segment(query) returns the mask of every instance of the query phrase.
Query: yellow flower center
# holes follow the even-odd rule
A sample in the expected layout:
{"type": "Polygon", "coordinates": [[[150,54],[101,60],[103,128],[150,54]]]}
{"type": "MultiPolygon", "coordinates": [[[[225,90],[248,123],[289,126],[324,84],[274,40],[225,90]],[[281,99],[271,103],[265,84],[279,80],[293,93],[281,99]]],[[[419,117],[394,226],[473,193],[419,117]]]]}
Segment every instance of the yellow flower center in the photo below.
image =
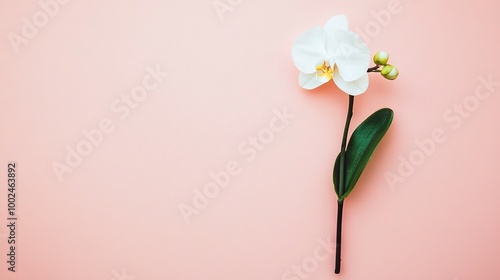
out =
{"type": "Polygon", "coordinates": [[[318,77],[322,79],[326,79],[329,80],[333,78],[333,69],[327,61],[325,61],[317,66],[316,65],[317,75],[318,77]]]}

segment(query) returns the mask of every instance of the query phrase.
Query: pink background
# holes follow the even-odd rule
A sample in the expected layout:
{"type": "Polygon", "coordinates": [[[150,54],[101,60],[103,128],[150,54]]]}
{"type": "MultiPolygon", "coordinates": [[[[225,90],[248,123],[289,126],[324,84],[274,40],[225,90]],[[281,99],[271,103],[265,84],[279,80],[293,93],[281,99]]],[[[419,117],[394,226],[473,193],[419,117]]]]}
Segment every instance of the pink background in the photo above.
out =
{"type": "Polygon", "coordinates": [[[379,23],[376,16],[388,13],[389,0],[363,1],[263,1],[230,1],[232,9],[219,17],[211,0],[201,1],[69,1],[15,51],[7,36],[11,31],[21,35],[24,17],[31,21],[43,8],[35,1],[0,1],[0,118],[1,122],[0,155],[0,279],[83,280],[237,279],[241,280],[302,279],[377,279],[437,280],[500,279],[500,240],[498,159],[500,86],[480,87],[480,77],[500,82],[499,22],[497,1],[399,1],[398,11],[379,23]],[[353,127],[381,106],[394,108],[395,120],[351,196],[347,199],[345,209],[342,275],[333,275],[334,257],[317,241],[335,237],[336,200],[331,181],[332,166],[339,149],[348,98],[331,83],[311,92],[300,88],[289,50],[299,34],[337,14],[347,14],[351,28],[364,32],[371,51],[386,50],[402,74],[392,83],[373,73],[368,91],[356,99],[353,127]],[[17,273],[7,272],[6,212],[8,160],[18,162],[18,192],[17,273]],[[81,131],[97,129],[102,119],[110,119],[114,128],[60,183],[53,169],[53,162],[65,163],[66,146],[74,148],[85,139],[81,131]],[[182,204],[193,206],[194,192],[213,181],[209,173],[224,170],[229,162],[238,164],[238,174],[230,177],[230,183],[186,224],[178,208],[182,204]],[[148,74],[147,67],[158,67],[169,75],[124,117],[109,107],[141,83],[148,74]],[[284,107],[294,117],[268,140],[252,158],[237,149],[242,145],[249,150],[248,138],[269,133],[269,124],[284,107]],[[424,156],[415,142],[430,138],[434,129],[441,129],[445,136],[424,156]],[[405,160],[414,167],[412,173],[399,170],[405,160]],[[465,103],[467,109],[462,117],[453,107],[465,103]],[[302,267],[303,276],[293,275],[292,266],[302,267]],[[488,97],[473,97],[477,87],[488,97]],[[387,181],[388,174],[400,177],[398,182],[387,181]],[[321,249],[321,261],[314,253],[321,249]]]}

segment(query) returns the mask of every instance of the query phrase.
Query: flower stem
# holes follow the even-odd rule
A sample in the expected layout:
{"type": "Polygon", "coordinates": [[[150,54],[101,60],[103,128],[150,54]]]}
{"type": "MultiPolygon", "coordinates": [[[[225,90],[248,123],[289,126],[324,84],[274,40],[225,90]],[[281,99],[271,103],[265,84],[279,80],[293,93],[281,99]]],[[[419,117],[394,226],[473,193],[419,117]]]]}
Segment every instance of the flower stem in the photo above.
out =
{"type": "Polygon", "coordinates": [[[338,209],[337,221],[336,244],[336,255],[335,270],[335,274],[340,274],[341,250],[341,241],[342,223],[343,201],[343,195],[346,190],[345,175],[345,152],[347,143],[347,139],[349,128],[353,113],[354,100],[354,96],[349,95],[349,102],[348,109],[344,131],[341,145],[340,160],[339,188],[338,209]]]}
{"type": "Polygon", "coordinates": [[[345,152],[347,143],[347,139],[349,128],[353,113],[354,100],[354,96],[350,95],[349,96],[349,102],[347,114],[346,121],[344,129],[343,136],[341,144],[340,161],[340,165],[339,188],[339,195],[341,196],[344,194],[345,190],[345,152]]]}
{"type": "Polygon", "coordinates": [[[336,251],[335,274],[339,274],[340,273],[341,255],[341,236],[342,226],[343,206],[343,200],[338,200],[337,224],[336,241],[336,251]]]}

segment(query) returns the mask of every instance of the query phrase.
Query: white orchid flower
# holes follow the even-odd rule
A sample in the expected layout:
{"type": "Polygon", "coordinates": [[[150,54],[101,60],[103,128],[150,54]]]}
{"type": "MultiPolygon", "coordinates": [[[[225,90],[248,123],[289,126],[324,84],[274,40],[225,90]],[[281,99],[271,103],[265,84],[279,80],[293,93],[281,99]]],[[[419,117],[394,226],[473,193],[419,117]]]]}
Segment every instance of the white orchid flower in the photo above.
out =
{"type": "Polygon", "coordinates": [[[333,79],[334,83],[343,91],[350,95],[354,96],[363,93],[367,90],[369,82],[367,71],[371,58],[369,48],[358,35],[348,29],[348,23],[347,18],[343,15],[331,17],[324,27],[315,27],[302,34],[295,42],[292,48],[292,56],[295,66],[300,70],[299,79],[299,84],[306,89],[313,89],[333,79]]]}

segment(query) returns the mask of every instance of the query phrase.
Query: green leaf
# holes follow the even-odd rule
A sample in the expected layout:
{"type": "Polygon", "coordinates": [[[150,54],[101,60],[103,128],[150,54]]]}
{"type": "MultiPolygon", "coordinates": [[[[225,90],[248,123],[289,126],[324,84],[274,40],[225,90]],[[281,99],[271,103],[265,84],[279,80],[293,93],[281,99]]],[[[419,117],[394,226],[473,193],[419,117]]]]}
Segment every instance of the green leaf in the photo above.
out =
{"type": "Polygon", "coordinates": [[[345,154],[345,174],[344,178],[345,184],[345,193],[339,193],[340,156],[340,152],[337,157],[335,163],[333,175],[333,179],[335,190],[338,196],[339,200],[343,200],[351,193],[361,174],[365,168],[375,149],[389,128],[392,122],[394,114],[392,110],[388,108],[384,108],[375,112],[371,115],[356,128],[351,137],[347,146],[345,154]]]}

